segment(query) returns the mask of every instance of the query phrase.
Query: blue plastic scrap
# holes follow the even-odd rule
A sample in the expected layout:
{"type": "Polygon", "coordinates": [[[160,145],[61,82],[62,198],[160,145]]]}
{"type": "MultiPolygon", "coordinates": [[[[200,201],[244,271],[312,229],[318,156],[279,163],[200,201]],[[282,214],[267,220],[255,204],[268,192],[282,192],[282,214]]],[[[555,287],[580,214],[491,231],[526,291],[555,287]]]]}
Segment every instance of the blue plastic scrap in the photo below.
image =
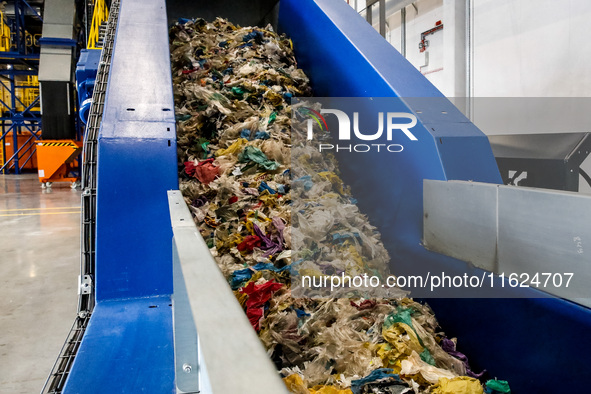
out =
{"type": "Polygon", "coordinates": [[[373,371],[367,376],[361,379],[352,381],[351,386],[351,391],[355,394],[375,393],[376,392],[390,394],[399,394],[407,391],[409,387],[406,383],[400,380],[400,376],[398,374],[394,374],[392,369],[386,368],[381,368],[373,371]],[[372,390],[374,388],[378,389],[379,391],[372,390]]]}

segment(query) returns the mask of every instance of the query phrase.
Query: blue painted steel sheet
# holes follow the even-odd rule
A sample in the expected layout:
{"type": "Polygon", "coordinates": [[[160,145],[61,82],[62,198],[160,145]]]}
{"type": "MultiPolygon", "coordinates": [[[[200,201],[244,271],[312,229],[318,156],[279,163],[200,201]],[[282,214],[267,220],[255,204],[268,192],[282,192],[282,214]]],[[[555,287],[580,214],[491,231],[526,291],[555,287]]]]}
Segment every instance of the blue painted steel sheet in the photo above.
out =
{"type": "MultiPolygon", "coordinates": [[[[502,182],[487,137],[471,123],[417,70],[351,8],[339,0],[309,0],[305,1],[281,0],[278,26],[292,38],[299,64],[309,76],[316,96],[335,97],[399,97],[406,107],[402,109],[398,106],[395,111],[413,112],[420,121],[413,130],[417,132],[419,141],[406,144],[404,154],[361,154],[340,152],[342,177],[351,187],[362,209],[380,230],[385,244],[396,263],[396,273],[405,274],[406,262],[422,260],[425,271],[431,266],[438,268],[443,260],[440,255],[430,254],[420,246],[422,234],[422,179],[457,179],[496,183],[502,182]]],[[[450,260],[451,265],[457,265],[455,260],[450,260]]],[[[413,272],[417,264],[412,264],[413,272]]]]}
{"type": "Polygon", "coordinates": [[[164,296],[139,299],[103,301],[96,306],[85,334],[63,392],[67,394],[118,393],[175,393],[172,317],[171,297],[164,296]]]}
{"type": "MultiPolygon", "coordinates": [[[[397,156],[370,154],[351,156],[340,153],[342,177],[351,187],[361,209],[379,229],[398,273],[416,272],[417,265],[424,271],[445,272],[450,275],[483,271],[469,268],[466,263],[426,250],[422,247],[422,179],[465,180],[500,183],[501,179],[486,137],[444,99],[439,91],[392,47],[348,5],[340,0],[281,0],[278,26],[292,38],[299,65],[309,76],[316,96],[333,97],[401,97],[420,120],[420,147],[413,146],[413,155],[397,156]]],[[[466,352],[476,369],[488,368],[490,376],[509,379],[514,393],[587,392],[587,380],[583,371],[584,355],[591,354],[591,343],[584,334],[591,331],[591,311],[570,302],[556,299],[426,299],[434,308],[448,335],[460,337],[460,350],[466,352]]],[[[526,290],[533,298],[543,295],[533,290],[526,290]]],[[[516,294],[514,289],[506,289],[505,297],[516,294]]]]}
{"type": "Polygon", "coordinates": [[[101,54],[101,50],[95,49],[84,49],[80,51],[80,56],[76,68],[75,74],[79,109],[78,114],[80,119],[86,124],[89,112],[92,102],[92,94],[93,94],[96,77],[98,71],[101,54]]]}
{"type": "Polygon", "coordinates": [[[567,393],[588,393],[588,369],[586,357],[591,351],[591,342],[588,337],[591,330],[591,314],[587,308],[560,299],[424,299],[434,310],[441,325],[449,335],[458,336],[458,350],[467,354],[471,365],[476,372],[487,369],[489,378],[497,377],[510,382],[512,393],[519,394],[539,393],[544,394],[567,393]]]}
{"type": "Polygon", "coordinates": [[[64,393],[175,393],[171,296],[172,290],[172,232],[168,210],[167,190],[178,188],[175,124],[168,40],[168,29],[164,0],[126,0],[121,3],[103,116],[98,140],[95,290],[97,303],[65,386],[64,393]]]}
{"type": "Polygon", "coordinates": [[[103,117],[98,144],[96,279],[96,298],[98,302],[107,299],[172,294],[171,232],[166,191],[178,188],[175,125],[166,13],[164,0],[149,1],[125,0],[121,4],[103,117]]]}

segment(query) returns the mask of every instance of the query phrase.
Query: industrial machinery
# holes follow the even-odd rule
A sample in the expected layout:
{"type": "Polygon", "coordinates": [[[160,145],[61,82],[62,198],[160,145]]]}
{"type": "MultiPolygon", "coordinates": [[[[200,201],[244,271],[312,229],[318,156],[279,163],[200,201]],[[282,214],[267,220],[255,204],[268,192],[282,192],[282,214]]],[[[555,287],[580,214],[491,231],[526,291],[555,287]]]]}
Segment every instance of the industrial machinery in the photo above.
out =
{"type": "Polygon", "coordinates": [[[591,177],[580,167],[591,151],[591,138],[589,132],[584,133],[536,134],[520,135],[499,135],[489,137],[503,180],[504,184],[509,184],[579,192],[579,176],[582,176],[591,186],[591,177]]]}
{"type": "Polygon", "coordinates": [[[38,169],[39,180],[43,187],[50,186],[54,182],[61,182],[70,181],[74,186],[78,178],[78,156],[81,151],[81,143],[77,141],[79,134],[76,129],[76,106],[73,78],[73,67],[77,52],[76,8],[74,1],[58,0],[47,0],[45,6],[43,25],[43,35],[40,40],[41,47],[40,56],[39,75],[41,95],[42,119],[43,124],[41,134],[42,142],[37,143],[38,169]]]}
{"type": "Polygon", "coordinates": [[[96,0],[77,8],[75,2],[70,0],[60,1],[47,1],[43,36],[40,41],[41,45],[40,71],[43,106],[43,119],[42,142],[37,143],[38,171],[39,179],[43,186],[59,181],[63,182],[70,181],[75,188],[79,177],[79,157],[82,145],[80,139],[79,122],[86,124],[91,103],[93,90],[108,16],[108,9],[104,0],[96,0]],[[82,15],[88,22],[82,38],[86,49],[81,49],[74,73],[74,61],[78,56],[77,46],[79,43],[76,22],[82,15]],[[78,83],[74,85],[74,75],[78,83]]]}
{"type": "Polygon", "coordinates": [[[39,170],[39,181],[45,186],[57,181],[76,181],[78,177],[78,154],[80,150],[79,134],[76,129],[75,116],[76,112],[75,93],[73,89],[73,62],[77,55],[78,41],[76,23],[77,14],[75,1],[58,1],[16,0],[4,4],[0,13],[0,48],[3,66],[0,71],[3,79],[1,83],[3,116],[0,140],[0,169],[4,174],[10,171],[17,174],[24,170],[39,170]]]}
{"type": "MultiPolygon", "coordinates": [[[[569,249],[573,234],[585,243],[589,236],[589,197],[568,193],[504,186],[488,139],[343,0],[280,0],[194,2],[114,0],[111,7],[89,113],[84,147],[82,249],[78,315],[44,390],[49,393],[132,392],[277,393],[286,391],[203,241],[178,191],[174,109],[168,43],[168,23],[179,17],[228,17],[241,25],[272,24],[292,39],[299,65],[306,72],[318,97],[398,97],[406,110],[417,117],[416,140],[405,155],[364,154],[354,160],[341,160],[341,175],[359,201],[360,208],[377,227],[399,274],[417,267],[451,274],[517,272],[548,266],[555,257],[577,276],[579,285],[589,279],[588,259],[577,241],[569,249]],[[384,167],[390,179],[384,183],[384,167]]],[[[510,381],[514,393],[587,392],[585,355],[591,353],[589,301],[576,299],[576,291],[557,294],[558,299],[536,289],[504,287],[495,293],[496,298],[481,298],[477,291],[469,298],[427,298],[448,333],[459,338],[475,369],[487,368],[490,374],[510,381]]]]}

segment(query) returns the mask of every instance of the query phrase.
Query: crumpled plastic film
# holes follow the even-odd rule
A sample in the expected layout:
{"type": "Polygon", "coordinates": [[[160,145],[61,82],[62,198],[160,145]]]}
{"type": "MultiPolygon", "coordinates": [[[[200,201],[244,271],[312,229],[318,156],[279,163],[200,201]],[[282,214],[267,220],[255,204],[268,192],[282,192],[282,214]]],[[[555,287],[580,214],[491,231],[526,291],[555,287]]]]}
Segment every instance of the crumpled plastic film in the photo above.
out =
{"type": "Polygon", "coordinates": [[[393,369],[381,368],[373,371],[367,376],[361,379],[352,381],[351,388],[353,394],[357,394],[374,393],[378,392],[382,393],[395,394],[412,393],[413,389],[408,384],[401,380],[399,375],[393,373],[393,369]]]}
{"type": "Polygon", "coordinates": [[[416,378],[413,380],[421,379],[430,384],[437,384],[440,378],[446,378],[450,379],[456,377],[456,374],[450,371],[438,368],[422,360],[418,353],[413,350],[410,356],[402,361],[400,374],[407,377],[411,377],[416,378]]]}
{"type": "Polygon", "coordinates": [[[477,379],[469,377],[464,376],[451,379],[445,378],[441,378],[438,383],[438,384],[433,387],[431,392],[434,394],[483,394],[483,387],[477,379]]]}
{"type": "MultiPolygon", "coordinates": [[[[290,40],[273,32],[272,28],[237,27],[222,18],[209,23],[201,19],[183,20],[172,27],[170,33],[179,165],[180,188],[204,239],[289,390],[297,394],[430,393],[461,381],[483,388],[477,380],[457,380],[469,371],[467,360],[441,332],[430,308],[396,293],[383,297],[353,295],[346,289],[329,298],[293,297],[292,277],[294,272],[320,274],[326,270],[354,275],[368,271],[382,277],[388,274],[389,256],[376,230],[362,213],[340,177],[336,158],[292,142],[292,114],[300,108],[291,105],[291,98],[311,96],[307,76],[297,66],[290,40]],[[306,247],[293,248],[295,242],[306,247]]],[[[504,393],[502,385],[493,382],[486,389],[504,393]]]]}
{"type": "Polygon", "coordinates": [[[496,379],[492,380],[488,380],[485,385],[485,393],[488,394],[510,394],[511,390],[509,385],[507,381],[499,380],[496,379]]]}

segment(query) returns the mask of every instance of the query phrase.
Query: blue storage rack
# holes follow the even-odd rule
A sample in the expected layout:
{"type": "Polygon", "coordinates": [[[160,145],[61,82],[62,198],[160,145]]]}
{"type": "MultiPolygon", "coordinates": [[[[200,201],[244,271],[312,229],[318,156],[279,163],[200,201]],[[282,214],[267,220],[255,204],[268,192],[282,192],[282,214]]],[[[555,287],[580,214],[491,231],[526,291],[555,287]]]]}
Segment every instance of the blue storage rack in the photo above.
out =
{"type": "Polygon", "coordinates": [[[6,109],[0,116],[0,121],[2,125],[0,135],[0,142],[3,146],[11,144],[13,154],[7,157],[5,147],[0,153],[4,156],[0,162],[0,173],[6,174],[12,172],[19,175],[27,164],[31,161],[36,150],[36,141],[40,139],[41,113],[36,109],[39,105],[39,97],[36,97],[30,105],[26,105],[18,98],[17,91],[28,89],[39,89],[39,87],[26,86],[18,83],[15,76],[34,76],[38,75],[39,53],[39,47],[32,45],[27,46],[26,34],[27,30],[25,15],[34,16],[37,22],[42,22],[42,18],[32,6],[25,0],[15,0],[14,5],[14,12],[10,17],[5,16],[4,23],[9,26],[11,33],[14,37],[11,41],[12,47],[7,51],[0,52],[0,63],[8,66],[0,71],[0,83],[9,94],[10,100],[4,103],[4,98],[0,98],[0,102],[6,109]],[[18,135],[27,130],[31,134],[24,143],[19,143],[18,135]]]}

